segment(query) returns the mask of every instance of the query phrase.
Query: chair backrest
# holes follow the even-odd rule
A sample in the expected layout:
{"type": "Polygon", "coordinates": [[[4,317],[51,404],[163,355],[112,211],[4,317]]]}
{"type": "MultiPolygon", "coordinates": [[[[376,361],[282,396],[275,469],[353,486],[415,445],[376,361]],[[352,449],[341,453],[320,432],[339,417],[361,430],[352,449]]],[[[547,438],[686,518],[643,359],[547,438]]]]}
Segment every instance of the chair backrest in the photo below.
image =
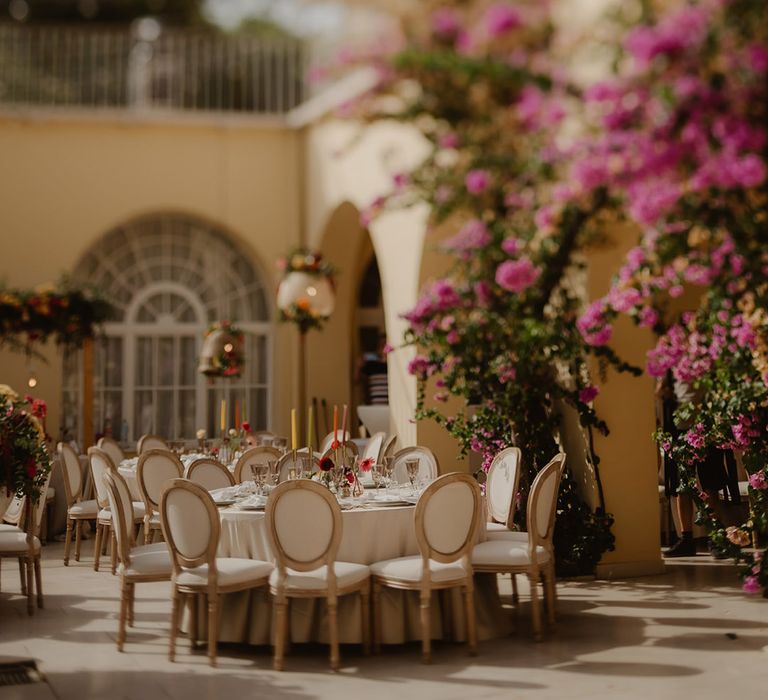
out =
{"type": "Polygon", "coordinates": [[[503,450],[494,457],[488,470],[486,486],[486,501],[489,514],[495,522],[504,523],[508,527],[512,527],[515,505],[515,500],[519,483],[521,451],[516,447],[511,447],[503,450]]]}
{"type": "Polygon", "coordinates": [[[209,583],[215,586],[216,568],[216,555],[220,534],[219,514],[210,494],[201,486],[184,479],[172,479],[163,485],[160,501],[161,528],[171,556],[175,574],[179,574],[183,568],[191,568],[205,564],[209,564],[209,583]]]}
{"type": "Polygon", "coordinates": [[[117,542],[117,548],[120,561],[127,567],[130,563],[130,552],[135,543],[134,525],[134,513],[130,490],[125,480],[118,471],[108,472],[103,473],[103,479],[112,516],[112,524],[117,542]]]}
{"type": "Polygon", "coordinates": [[[247,449],[238,460],[235,466],[234,473],[235,482],[239,484],[243,482],[254,478],[251,467],[255,465],[267,466],[270,461],[277,463],[282,455],[278,449],[266,446],[261,446],[247,449]]]}
{"type": "Polygon", "coordinates": [[[183,465],[175,454],[166,450],[153,449],[147,451],[140,455],[136,470],[137,484],[146,508],[147,515],[158,510],[162,491],[164,484],[173,479],[181,478],[183,474],[183,465]]]}
{"type": "Polygon", "coordinates": [[[209,491],[220,488],[224,488],[235,485],[235,480],[232,474],[226,466],[214,459],[208,458],[201,458],[191,463],[186,471],[185,478],[201,486],[209,491]]]}
{"type": "Polygon", "coordinates": [[[141,454],[150,449],[161,449],[168,450],[169,446],[165,440],[159,436],[150,434],[145,434],[140,437],[137,442],[137,454],[141,454]]]}
{"type": "Polygon", "coordinates": [[[52,465],[48,473],[44,482],[41,487],[38,501],[34,505],[33,521],[32,525],[33,529],[33,534],[39,537],[42,520],[46,507],[47,495],[50,483],[54,470],[54,465],[52,465]]]}
{"type": "Polygon", "coordinates": [[[107,436],[104,436],[98,440],[97,447],[101,449],[107,453],[115,466],[116,468],[126,458],[123,451],[119,444],[112,438],[107,436]]]}
{"type": "Polygon", "coordinates": [[[527,508],[527,528],[529,535],[529,548],[534,549],[538,545],[551,549],[559,486],[566,459],[565,453],[560,452],[549,463],[538,472],[531,486],[527,508]]]}
{"type": "MultiPolygon", "coordinates": [[[[330,432],[323,438],[320,444],[319,449],[320,454],[324,454],[330,449],[334,439],[334,433],[330,432]]],[[[350,441],[351,436],[349,431],[345,431],[343,435],[342,435],[341,431],[338,431],[338,438],[340,442],[346,442],[350,441]]]]}
{"type": "Polygon", "coordinates": [[[476,538],[481,499],[479,486],[471,475],[459,473],[450,473],[435,480],[425,489],[417,503],[414,516],[417,542],[423,559],[431,559],[446,563],[469,557],[476,538]]]}
{"type": "Polygon", "coordinates": [[[26,501],[26,497],[22,497],[14,496],[8,504],[2,518],[3,523],[14,525],[18,527],[23,527],[24,523],[24,516],[26,501]]]}
{"type": "Polygon", "coordinates": [[[57,450],[64,474],[63,475],[63,480],[67,504],[68,508],[78,501],[82,499],[83,479],[79,457],[69,443],[58,442],[57,450]]]}
{"type": "Polygon", "coordinates": [[[88,454],[93,484],[96,491],[96,500],[101,508],[108,508],[108,498],[106,489],[103,478],[103,474],[109,471],[115,472],[117,468],[107,452],[97,447],[89,447],[88,454]]]}
{"type": "Polygon", "coordinates": [[[376,432],[369,438],[360,454],[361,459],[372,458],[375,463],[380,463],[380,459],[383,453],[383,449],[386,436],[384,432],[376,432]]]}
{"type": "MultiPolygon", "coordinates": [[[[292,468],[296,470],[297,476],[301,470],[301,458],[307,459],[308,455],[306,451],[302,452],[300,451],[296,453],[296,457],[294,460],[294,453],[291,450],[280,458],[277,465],[278,483],[288,480],[292,468]]],[[[313,455],[312,460],[311,472],[315,472],[319,471],[319,459],[313,455]]]]}
{"type": "Polygon", "coordinates": [[[393,478],[397,483],[402,484],[410,483],[405,464],[406,460],[413,459],[419,459],[419,472],[418,479],[423,480],[434,481],[437,477],[439,473],[439,466],[437,458],[429,448],[421,446],[414,446],[404,448],[396,452],[393,458],[394,462],[393,478]]]}
{"type": "Polygon", "coordinates": [[[269,535],[277,562],[278,569],[283,570],[287,567],[299,571],[310,571],[325,565],[329,565],[329,578],[332,574],[332,564],[335,560],[342,534],[342,523],[341,510],[336,498],[327,488],[316,482],[306,479],[284,481],[276,487],[267,501],[265,515],[269,535]]]}

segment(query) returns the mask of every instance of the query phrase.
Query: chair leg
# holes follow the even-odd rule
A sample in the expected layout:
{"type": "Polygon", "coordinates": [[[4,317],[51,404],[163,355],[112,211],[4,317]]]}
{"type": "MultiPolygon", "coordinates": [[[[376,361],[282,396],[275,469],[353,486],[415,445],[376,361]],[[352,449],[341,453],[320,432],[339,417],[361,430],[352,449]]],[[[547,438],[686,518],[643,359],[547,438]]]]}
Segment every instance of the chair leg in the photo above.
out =
{"type": "Polygon", "coordinates": [[[75,561],[79,562],[80,560],[81,547],[82,531],[82,520],[77,520],[75,524],[75,561]]]}
{"type": "Polygon", "coordinates": [[[126,623],[128,615],[128,611],[130,591],[130,585],[124,577],[121,583],[121,592],[119,616],[118,639],[117,641],[118,651],[122,652],[123,651],[126,634],[126,623]]]}
{"type": "Polygon", "coordinates": [[[144,544],[146,545],[151,544],[152,534],[152,529],[150,525],[150,521],[149,518],[145,518],[144,523],[144,544]]]}
{"type": "Polygon", "coordinates": [[[477,635],[476,618],[474,600],[473,580],[470,578],[467,584],[464,588],[465,608],[465,618],[467,631],[468,649],[470,655],[475,656],[477,653],[477,635]]]}
{"type": "Polygon", "coordinates": [[[73,526],[74,522],[68,515],[66,525],[65,539],[64,558],[64,565],[68,567],[69,561],[70,551],[72,535],[73,526]]]}
{"type": "Polygon", "coordinates": [[[28,615],[34,615],[34,600],[33,577],[33,564],[31,559],[25,557],[24,564],[26,570],[27,600],[28,615]]]}
{"type": "Polygon", "coordinates": [[[110,550],[111,572],[113,576],[116,574],[117,558],[117,541],[115,532],[113,527],[110,526],[110,550]]]}
{"type": "Polygon", "coordinates": [[[541,622],[541,617],[540,602],[538,598],[538,589],[539,573],[538,568],[532,568],[528,574],[530,585],[530,590],[532,614],[533,637],[535,641],[541,641],[542,637],[541,622]]]}
{"type": "Polygon", "coordinates": [[[104,532],[104,525],[97,521],[96,528],[95,542],[94,549],[94,571],[99,571],[100,559],[101,554],[102,540],[104,532]]]}
{"type": "Polygon", "coordinates": [[[339,642],[338,619],[338,599],[336,595],[331,596],[329,595],[327,599],[330,649],[330,666],[332,671],[338,671],[340,664],[339,642]]]}
{"type": "Polygon", "coordinates": [[[370,584],[368,581],[360,593],[361,603],[361,618],[362,622],[361,627],[362,641],[363,651],[364,655],[370,655],[371,646],[370,617],[370,584]]]}
{"type": "Polygon", "coordinates": [[[37,594],[37,606],[39,609],[43,609],[43,596],[42,587],[41,564],[40,556],[37,556],[34,561],[34,567],[35,583],[37,594]]]}
{"type": "Polygon", "coordinates": [[[516,574],[512,573],[511,575],[512,589],[512,601],[514,606],[518,605],[519,601],[519,596],[517,583],[516,574]]]}
{"type": "Polygon", "coordinates": [[[546,599],[548,618],[548,622],[550,625],[554,625],[556,621],[555,605],[556,605],[555,572],[554,567],[551,565],[547,567],[544,584],[545,586],[544,591],[546,599]]]}
{"type": "Polygon", "coordinates": [[[208,652],[209,662],[212,667],[216,667],[216,645],[218,629],[218,593],[213,592],[208,594],[208,652]]]}
{"type": "Polygon", "coordinates": [[[135,583],[130,583],[129,586],[128,609],[127,614],[127,620],[128,626],[133,627],[134,625],[134,615],[135,593],[135,583]]]}
{"type": "Polygon", "coordinates": [[[273,664],[273,669],[277,671],[282,671],[284,667],[284,662],[285,644],[287,633],[287,625],[288,621],[287,614],[288,610],[287,599],[282,595],[275,598],[275,622],[276,626],[275,633],[273,664]]]}
{"type": "Polygon", "coordinates": [[[192,649],[196,649],[199,634],[198,633],[198,611],[197,607],[198,597],[196,594],[189,594],[187,598],[188,600],[190,615],[190,641],[192,649]]]}
{"type": "Polygon", "coordinates": [[[19,571],[20,581],[21,595],[27,595],[27,581],[26,576],[25,561],[23,557],[19,557],[18,560],[19,571]]]}
{"type": "Polygon", "coordinates": [[[420,614],[422,645],[422,662],[429,665],[432,661],[431,654],[431,590],[428,588],[421,591],[420,604],[420,614]]]}
{"type": "Polygon", "coordinates": [[[178,626],[179,608],[181,594],[174,585],[172,596],[172,605],[170,625],[169,648],[169,661],[173,662],[175,659],[176,639],[178,626]]]}
{"type": "Polygon", "coordinates": [[[373,645],[374,653],[380,653],[381,649],[382,627],[383,622],[381,604],[381,585],[378,580],[374,580],[372,597],[373,601],[373,645]]]}

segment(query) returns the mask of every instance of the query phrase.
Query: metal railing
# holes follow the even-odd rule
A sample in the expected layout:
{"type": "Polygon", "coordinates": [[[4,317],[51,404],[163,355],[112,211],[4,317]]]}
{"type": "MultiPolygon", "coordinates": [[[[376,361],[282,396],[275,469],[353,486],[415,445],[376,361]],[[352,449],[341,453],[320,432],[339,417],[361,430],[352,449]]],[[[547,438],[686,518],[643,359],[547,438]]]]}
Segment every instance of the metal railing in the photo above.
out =
{"type": "Polygon", "coordinates": [[[302,103],[309,96],[306,81],[308,49],[298,40],[230,36],[180,30],[164,30],[155,38],[147,39],[130,30],[59,27],[23,27],[0,23],[0,105],[150,110],[174,110],[251,113],[269,115],[283,114],[302,103]]]}

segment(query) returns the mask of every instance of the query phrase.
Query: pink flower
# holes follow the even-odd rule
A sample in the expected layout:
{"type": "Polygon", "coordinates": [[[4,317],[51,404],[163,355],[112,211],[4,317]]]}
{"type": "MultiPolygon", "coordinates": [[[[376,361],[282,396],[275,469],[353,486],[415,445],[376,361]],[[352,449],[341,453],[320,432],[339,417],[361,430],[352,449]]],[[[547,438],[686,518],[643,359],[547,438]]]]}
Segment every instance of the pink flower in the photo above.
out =
{"type": "Polygon", "coordinates": [[[748,479],[749,485],[752,489],[757,490],[763,490],[768,489],[768,481],[765,472],[759,472],[749,475],[748,479]]]}
{"type": "Polygon", "coordinates": [[[362,472],[370,472],[375,461],[373,457],[368,457],[360,461],[359,467],[362,472]]]}
{"type": "Polygon", "coordinates": [[[442,37],[453,37],[458,33],[461,23],[460,16],[453,9],[446,7],[442,7],[433,12],[431,18],[431,25],[433,33],[442,37]]]}
{"type": "Polygon", "coordinates": [[[652,328],[659,322],[659,315],[657,311],[651,307],[645,306],[640,311],[638,315],[638,324],[642,327],[647,327],[652,328]]]}
{"type": "Polygon", "coordinates": [[[581,389],[578,395],[581,402],[585,403],[589,403],[595,399],[599,392],[598,388],[590,385],[581,389]]]}
{"type": "Polygon", "coordinates": [[[518,260],[511,260],[501,263],[497,268],[495,277],[497,284],[508,291],[516,293],[521,293],[533,285],[541,274],[541,269],[534,266],[529,257],[523,257],[518,260]]]}
{"type": "Polygon", "coordinates": [[[758,73],[765,73],[768,69],[768,48],[762,45],[756,44],[750,46],[747,53],[748,61],[752,70],[758,73]]]}
{"type": "Polygon", "coordinates": [[[490,175],[488,171],[480,169],[475,169],[468,172],[465,178],[465,185],[468,192],[472,194],[479,194],[486,190],[489,186],[491,181],[490,175]]]}
{"type": "Polygon", "coordinates": [[[502,250],[509,255],[513,256],[519,253],[522,249],[524,244],[521,239],[515,238],[510,237],[503,240],[501,246],[502,250]]]}
{"type": "Polygon", "coordinates": [[[438,140],[438,143],[441,148],[450,149],[455,149],[459,144],[459,136],[454,132],[450,131],[441,135],[438,140]]]}
{"type": "Polygon", "coordinates": [[[510,3],[502,2],[498,2],[487,9],[484,16],[484,21],[487,33],[490,37],[495,38],[516,28],[522,24],[521,18],[517,11],[512,7],[510,3]]]}
{"type": "Polygon", "coordinates": [[[459,251],[470,251],[485,247],[490,243],[491,237],[487,227],[480,219],[472,219],[463,226],[456,235],[444,242],[443,247],[450,250],[459,251]]]}
{"type": "Polygon", "coordinates": [[[382,354],[386,355],[390,354],[395,349],[388,343],[387,343],[383,346],[382,350],[382,354]]]}
{"type": "Polygon", "coordinates": [[[746,576],[743,583],[742,589],[745,593],[752,594],[760,593],[762,589],[757,576],[746,576]]]}

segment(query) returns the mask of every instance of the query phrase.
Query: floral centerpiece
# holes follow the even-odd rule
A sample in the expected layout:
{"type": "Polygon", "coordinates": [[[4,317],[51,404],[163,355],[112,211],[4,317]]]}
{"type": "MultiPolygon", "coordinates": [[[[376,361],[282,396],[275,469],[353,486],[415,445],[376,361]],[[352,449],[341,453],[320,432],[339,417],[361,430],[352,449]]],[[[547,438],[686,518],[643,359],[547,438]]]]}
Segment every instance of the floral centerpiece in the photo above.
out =
{"type": "Polygon", "coordinates": [[[42,422],[46,413],[45,401],[28,396],[23,399],[7,385],[0,385],[0,484],[7,493],[20,497],[26,497],[35,504],[38,499],[52,465],[46,446],[46,436],[42,422]]]}
{"type": "Polygon", "coordinates": [[[333,311],[334,303],[334,277],[336,273],[334,266],[324,259],[321,253],[297,248],[287,256],[277,261],[277,265],[284,275],[280,285],[277,302],[280,312],[281,321],[295,323],[303,334],[312,329],[320,329],[333,311]]]}
{"type": "Polygon", "coordinates": [[[205,338],[200,361],[199,371],[209,377],[221,377],[232,378],[239,377],[243,371],[244,353],[244,332],[227,320],[223,320],[210,325],[206,331],[204,337],[205,338]]]}

